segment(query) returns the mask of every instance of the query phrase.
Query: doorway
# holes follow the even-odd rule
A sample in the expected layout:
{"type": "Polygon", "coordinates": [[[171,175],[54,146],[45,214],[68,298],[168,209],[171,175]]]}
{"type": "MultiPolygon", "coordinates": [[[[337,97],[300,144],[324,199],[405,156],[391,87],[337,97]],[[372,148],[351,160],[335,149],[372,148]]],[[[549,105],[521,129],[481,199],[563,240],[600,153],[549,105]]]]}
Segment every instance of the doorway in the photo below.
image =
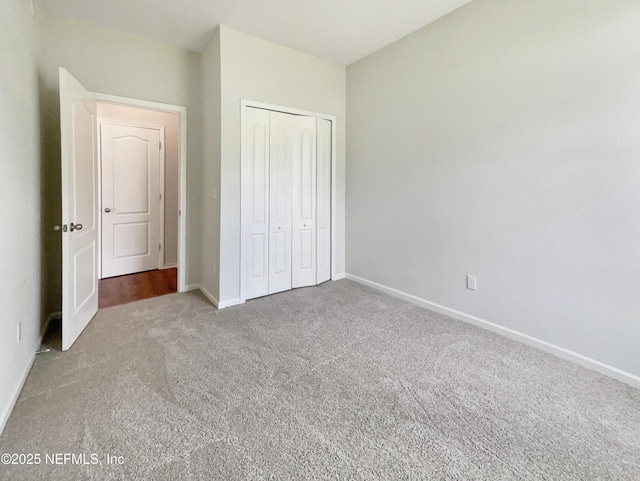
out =
{"type": "Polygon", "coordinates": [[[99,299],[99,307],[108,307],[177,291],[177,248],[179,218],[178,179],[179,155],[179,114],[172,112],[166,112],[131,106],[97,102],[100,173],[100,215],[101,233],[99,299]]]}

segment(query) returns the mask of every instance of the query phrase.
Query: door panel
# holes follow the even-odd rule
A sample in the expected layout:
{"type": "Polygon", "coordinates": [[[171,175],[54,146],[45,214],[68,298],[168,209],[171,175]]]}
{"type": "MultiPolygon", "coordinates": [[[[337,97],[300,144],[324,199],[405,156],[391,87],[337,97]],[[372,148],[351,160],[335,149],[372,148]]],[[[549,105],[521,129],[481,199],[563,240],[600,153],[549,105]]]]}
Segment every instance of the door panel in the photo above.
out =
{"type": "Polygon", "coordinates": [[[271,294],[291,289],[292,285],[291,258],[292,211],[292,173],[293,139],[296,129],[294,116],[277,112],[270,112],[270,216],[269,293],[271,294]]]}
{"type": "Polygon", "coordinates": [[[160,145],[161,135],[159,130],[155,129],[104,123],[101,128],[102,176],[102,277],[105,278],[160,268],[160,145]]]}
{"type": "Polygon", "coordinates": [[[296,116],[297,121],[296,130],[293,141],[293,160],[292,164],[293,192],[292,279],[292,287],[312,286],[316,284],[316,150],[316,119],[311,117],[296,116]]]}
{"type": "Polygon", "coordinates": [[[59,72],[60,88],[62,207],[62,220],[67,229],[62,231],[63,264],[62,349],[68,350],[97,312],[98,307],[97,274],[97,256],[98,240],[97,217],[98,180],[96,164],[96,109],[94,96],[89,92],[67,71],[61,68],[59,72]]]}
{"type": "Polygon", "coordinates": [[[331,139],[332,135],[332,125],[331,121],[318,118],[317,123],[317,233],[317,284],[330,280],[331,276],[331,169],[332,147],[331,139]]]}
{"type": "Polygon", "coordinates": [[[243,254],[243,275],[246,280],[245,287],[245,298],[249,299],[269,294],[269,187],[270,178],[269,167],[269,112],[261,109],[247,108],[246,113],[246,146],[243,173],[243,208],[244,230],[247,242],[243,254]]]}

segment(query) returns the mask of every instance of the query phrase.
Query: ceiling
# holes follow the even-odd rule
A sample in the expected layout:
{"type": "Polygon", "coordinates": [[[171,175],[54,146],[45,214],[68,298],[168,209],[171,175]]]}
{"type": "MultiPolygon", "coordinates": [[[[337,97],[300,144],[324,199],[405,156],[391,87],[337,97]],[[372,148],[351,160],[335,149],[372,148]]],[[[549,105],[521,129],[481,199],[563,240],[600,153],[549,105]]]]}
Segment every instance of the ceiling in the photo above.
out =
{"type": "Polygon", "coordinates": [[[472,0],[39,0],[45,10],[59,15],[76,18],[171,44],[194,51],[201,51],[209,40],[212,30],[219,24],[344,65],[349,64],[387,45],[467,3],[472,0]]]}

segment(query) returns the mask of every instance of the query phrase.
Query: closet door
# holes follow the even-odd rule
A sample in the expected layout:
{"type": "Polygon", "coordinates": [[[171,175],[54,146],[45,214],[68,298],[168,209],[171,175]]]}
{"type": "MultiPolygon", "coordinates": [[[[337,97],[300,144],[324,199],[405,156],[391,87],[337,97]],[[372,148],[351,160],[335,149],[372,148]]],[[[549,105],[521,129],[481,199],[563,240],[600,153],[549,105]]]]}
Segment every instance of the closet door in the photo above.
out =
{"type": "Polygon", "coordinates": [[[270,112],[270,227],[269,250],[269,294],[281,292],[292,288],[292,272],[291,268],[292,252],[292,193],[293,189],[292,174],[293,152],[293,140],[296,130],[297,118],[293,115],[276,112],[270,112]]]}
{"type": "Polygon", "coordinates": [[[296,116],[296,126],[293,139],[293,159],[292,166],[293,188],[293,206],[292,259],[292,288],[316,285],[316,117],[296,116]]]}
{"type": "Polygon", "coordinates": [[[330,280],[331,276],[331,190],[332,124],[329,120],[318,118],[317,121],[317,280],[317,284],[330,280]]]}
{"type": "Polygon", "coordinates": [[[243,170],[243,216],[244,228],[243,265],[245,284],[245,295],[246,299],[269,295],[269,192],[270,188],[269,155],[269,111],[253,108],[246,108],[246,146],[243,170]]]}

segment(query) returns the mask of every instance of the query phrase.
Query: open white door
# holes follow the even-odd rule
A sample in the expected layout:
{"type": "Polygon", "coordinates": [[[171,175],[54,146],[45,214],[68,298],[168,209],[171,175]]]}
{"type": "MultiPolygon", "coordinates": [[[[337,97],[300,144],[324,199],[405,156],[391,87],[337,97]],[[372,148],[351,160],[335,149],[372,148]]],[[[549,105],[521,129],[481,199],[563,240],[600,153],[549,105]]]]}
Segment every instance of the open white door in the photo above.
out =
{"type": "Polygon", "coordinates": [[[61,144],[62,210],[63,283],[62,320],[62,350],[68,350],[97,312],[98,308],[98,200],[97,196],[98,178],[96,164],[96,104],[94,96],[88,91],[65,69],[60,68],[59,75],[60,87],[61,144]]]}

